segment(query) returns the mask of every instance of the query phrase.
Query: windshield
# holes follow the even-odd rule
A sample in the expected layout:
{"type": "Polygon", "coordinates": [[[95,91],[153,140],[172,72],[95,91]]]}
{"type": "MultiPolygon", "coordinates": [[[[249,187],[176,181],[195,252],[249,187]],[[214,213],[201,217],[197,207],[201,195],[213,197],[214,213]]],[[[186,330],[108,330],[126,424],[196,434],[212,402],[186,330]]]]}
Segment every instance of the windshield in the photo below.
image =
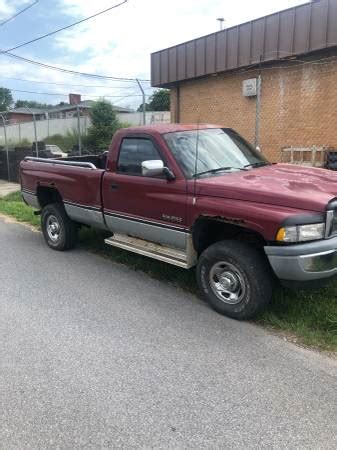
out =
{"type": "Polygon", "coordinates": [[[187,178],[192,178],[195,176],[210,176],[219,174],[223,171],[228,171],[247,170],[256,167],[269,164],[265,158],[237,133],[229,129],[202,129],[196,130],[168,133],[164,134],[164,138],[179,165],[187,178]],[[196,150],[198,146],[198,159],[196,163],[196,150]]]}

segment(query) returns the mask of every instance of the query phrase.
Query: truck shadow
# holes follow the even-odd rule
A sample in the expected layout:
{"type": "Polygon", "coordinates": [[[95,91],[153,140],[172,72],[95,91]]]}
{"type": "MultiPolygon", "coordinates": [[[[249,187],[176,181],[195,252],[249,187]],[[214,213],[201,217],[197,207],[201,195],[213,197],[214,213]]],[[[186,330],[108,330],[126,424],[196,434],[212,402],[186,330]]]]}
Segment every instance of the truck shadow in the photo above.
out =
{"type": "MultiPolygon", "coordinates": [[[[337,350],[337,284],[336,279],[324,288],[315,290],[291,290],[276,285],[272,301],[266,310],[253,321],[277,330],[281,330],[295,335],[299,342],[322,349],[337,350]]],[[[84,228],[80,231],[79,242],[81,247],[105,257],[115,262],[126,265],[134,270],[142,272],[153,278],[169,283],[193,294],[200,298],[196,282],[194,269],[186,270],[146,257],[123,250],[105,245],[104,240],[107,236],[102,232],[89,228],[84,228]]]]}

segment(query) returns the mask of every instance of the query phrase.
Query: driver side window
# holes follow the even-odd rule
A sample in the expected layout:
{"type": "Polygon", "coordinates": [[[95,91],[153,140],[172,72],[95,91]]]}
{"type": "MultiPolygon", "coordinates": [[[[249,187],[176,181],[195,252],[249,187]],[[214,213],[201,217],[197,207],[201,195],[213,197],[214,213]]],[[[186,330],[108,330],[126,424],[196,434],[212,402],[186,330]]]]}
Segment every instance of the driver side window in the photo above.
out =
{"type": "Polygon", "coordinates": [[[152,160],[162,160],[161,156],[150,139],[142,138],[124,138],[121,144],[117,168],[118,173],[140,176],[142,176],[142,169],[141,165],[143,161],[152,160]]]}

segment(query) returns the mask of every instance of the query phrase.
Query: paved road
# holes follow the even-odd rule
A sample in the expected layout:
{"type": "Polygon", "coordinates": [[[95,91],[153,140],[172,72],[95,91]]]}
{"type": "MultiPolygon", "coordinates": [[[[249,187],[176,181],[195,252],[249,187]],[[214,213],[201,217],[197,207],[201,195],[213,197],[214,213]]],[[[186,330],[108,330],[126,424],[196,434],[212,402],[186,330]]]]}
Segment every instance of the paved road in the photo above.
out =
{"type": "Polygon", "coordinates": [[[6,223],[0,220],[0,449],[33,448],[220,448],[336,448],[337,418],[336,365],[332,360],[294,346],[251,324],[237,322],[221,317],[192,295],[80,249],[66,253],[53,252],[44,245],[40,234],[20,225],[6,223]]]}

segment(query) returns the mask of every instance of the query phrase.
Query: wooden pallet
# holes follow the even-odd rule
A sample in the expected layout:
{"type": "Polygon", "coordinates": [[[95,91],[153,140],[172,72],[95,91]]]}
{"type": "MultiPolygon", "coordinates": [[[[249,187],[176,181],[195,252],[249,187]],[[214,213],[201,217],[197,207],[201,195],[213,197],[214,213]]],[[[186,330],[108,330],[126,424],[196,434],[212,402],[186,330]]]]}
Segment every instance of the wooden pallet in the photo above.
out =
{"type": "Polygon", "coordinates": [[[283,148],[281,151],[281,162],[286,163],[316,167],[324,167],[326,160],[325,153],[326,155],[326,147],[318,147],[314,146],[312,147],[297,147],[283,148]]]}

